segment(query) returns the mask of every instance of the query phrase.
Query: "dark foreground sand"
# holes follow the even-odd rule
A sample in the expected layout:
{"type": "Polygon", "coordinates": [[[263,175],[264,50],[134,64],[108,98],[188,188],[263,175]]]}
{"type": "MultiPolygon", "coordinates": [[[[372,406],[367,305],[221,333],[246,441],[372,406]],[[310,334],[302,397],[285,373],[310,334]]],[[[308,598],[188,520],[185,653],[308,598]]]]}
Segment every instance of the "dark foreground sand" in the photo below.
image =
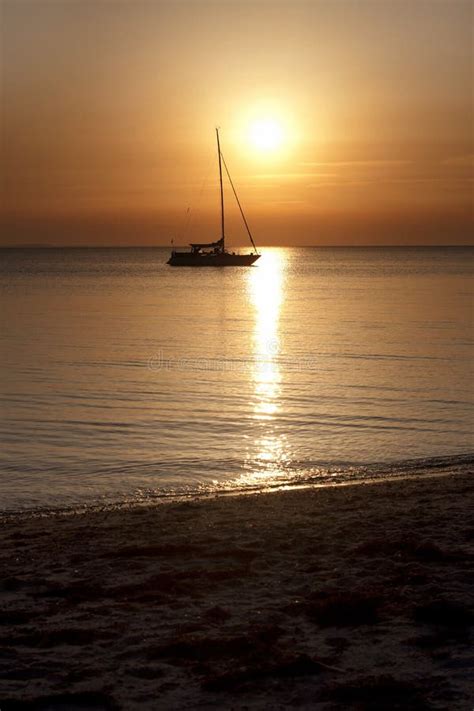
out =
{"type": "Polygon", "coordinates": [[[451,476],[325,489],[312,489],[168,504],[156,507],[45,518],[7,517],[2,520],[1,544],[0,709],[11,709],[125,709],[374,709],[473,709],[472,609],[474,573],[472,503],[473,479],[466,467],[451,476]]]}

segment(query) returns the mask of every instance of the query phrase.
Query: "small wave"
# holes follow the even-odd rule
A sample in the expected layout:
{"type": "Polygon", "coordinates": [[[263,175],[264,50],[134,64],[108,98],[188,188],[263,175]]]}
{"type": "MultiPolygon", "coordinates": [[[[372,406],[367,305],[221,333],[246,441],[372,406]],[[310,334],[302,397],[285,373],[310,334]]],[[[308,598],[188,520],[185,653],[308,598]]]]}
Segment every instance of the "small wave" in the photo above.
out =
{"type": "MultiPolygon", "coordinates": [[[[409,479],[442,475],[467,474],[474,466],[474,452],[469,454],[407,459],[391,462],[356,464],[348,462],[329,463],[309,461],[294,463],[283,471],[275,472],[273,476],[243,479],[239,477],[223,482],[205,482],[197,484],[193,483],[167,488],[139,488],[133,492],[116,497],[106,496],[98,496],[93,500],[55,506],[26,506],[22,508],[12,508],[0,512],[0,520],[6,520],[20,516],[37,517],[55,515],[70,515],[95,511],[107,511],[116,509],[150,505],[219,496],[251,494],[274,491],[316,487],[320,488],[344,485],[370,483],[395,479],[409,479]]],[[[155,463],[149,463],[145,466],[160,466],[155,463]]],[[[130,467],[123,467],[124,471],[130,472],[130,467]]]]}

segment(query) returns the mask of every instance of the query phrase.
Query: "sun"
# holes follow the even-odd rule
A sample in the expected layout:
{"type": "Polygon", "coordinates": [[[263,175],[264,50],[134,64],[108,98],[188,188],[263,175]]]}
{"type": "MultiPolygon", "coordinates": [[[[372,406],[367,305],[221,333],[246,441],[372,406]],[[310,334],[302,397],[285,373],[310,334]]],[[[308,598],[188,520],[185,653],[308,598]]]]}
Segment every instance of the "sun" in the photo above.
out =
{"type": "Polygon", "coordinates": [[[284,138],[284,132],[281,123],[274,119],[270,118],[261,118],[251,122],[248,131],[250,142],[253,148],[263,152],[273,152],[278,150],[282,145],[284,138]]]}

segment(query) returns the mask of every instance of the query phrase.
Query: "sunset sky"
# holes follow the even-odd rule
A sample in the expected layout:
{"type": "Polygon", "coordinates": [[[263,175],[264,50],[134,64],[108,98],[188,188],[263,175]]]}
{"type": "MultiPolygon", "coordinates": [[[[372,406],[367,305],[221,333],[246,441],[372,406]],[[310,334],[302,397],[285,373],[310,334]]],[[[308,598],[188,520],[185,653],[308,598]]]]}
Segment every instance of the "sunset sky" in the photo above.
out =
{"type": "MultiPolygon", "coordinates": [[[[3,0],[1,4],[2,244],[121,245],[155,245],[219,237],[217,165],[214,127],[221,128],[222,148],[258,244],[304,245],[309,244],[468,244],[472,195],[472,3],[464,0],[323,0],[299,1],[111,0],[3,0]]],[[[245,243],[228,191],[230,244],[245,243]]]]}

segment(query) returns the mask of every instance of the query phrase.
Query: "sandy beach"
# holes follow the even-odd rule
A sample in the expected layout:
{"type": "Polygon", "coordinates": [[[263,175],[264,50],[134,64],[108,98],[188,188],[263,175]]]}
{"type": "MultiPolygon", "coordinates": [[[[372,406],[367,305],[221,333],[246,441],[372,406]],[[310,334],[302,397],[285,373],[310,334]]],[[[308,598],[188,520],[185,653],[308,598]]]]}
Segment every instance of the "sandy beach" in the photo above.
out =
{"type": "Polygon", "coordinates": [[[472,514],[473,479],[468,465],[451,475],[397,481],[190,500],[147,507],[34,517],[22,514],[1,517],[1,604],[0,709],[11,709],[219,709],[472,709],[474,683],[472,643],[474,552],[472,514]]]}

